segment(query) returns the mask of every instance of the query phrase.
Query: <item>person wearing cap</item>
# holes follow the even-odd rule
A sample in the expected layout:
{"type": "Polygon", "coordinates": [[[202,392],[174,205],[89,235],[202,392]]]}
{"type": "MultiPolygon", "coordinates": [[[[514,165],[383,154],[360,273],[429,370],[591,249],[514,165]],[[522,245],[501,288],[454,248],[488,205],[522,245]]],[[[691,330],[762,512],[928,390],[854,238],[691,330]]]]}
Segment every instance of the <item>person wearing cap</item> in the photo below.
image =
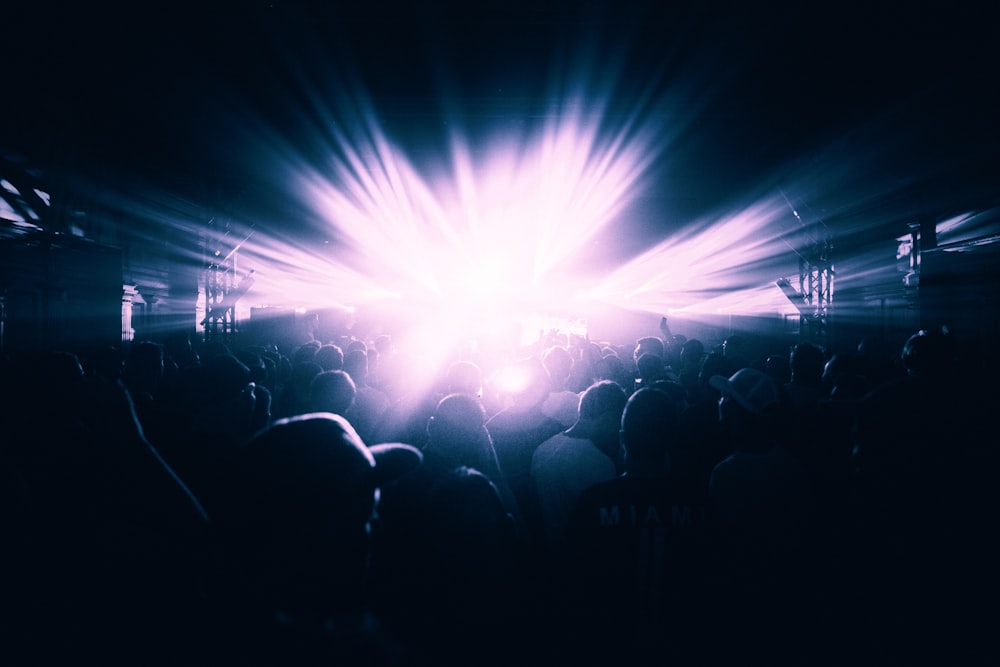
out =
{"type": "Polygon", "coordinates": [[[622,414],[627,398],[625,392],[617,383],[606,380],[591,385],[578,400],[577,417],[570,428],[548,439],[537,448],[532,456],[531,477],[538,497],[547,540],[555,544],[561,543],[564,537],[567,523],[581,492],[589,486],[616,476],[621,459],[618,433],[622,414]]]}
{"type": "Polygon", "coordinates": [[[806,552],[815,501],[805,471],[782,444],[783,431],[791,427],[786,400],[777,383],[763,372],[752,368],[743,368],[729,377],[717,375],[710,379],[711,386],[720,392],[719,411],[721,424],[734,452],[714,467],[709,480],[708,499],[719,586],[714,595],[724,623],[730,623],[741,639],[761,650],[769,651],[773,648],[760,644],[771,624],[795,623],[793,609],[799,609],[804,601],[797,596],[808,595],[809,590],[796,575],[809,560],[806,552]]]}
{"type": "Polygon", "coordinates": [[[761,522],[770,523],[785,511],[785,501],[806,491],[802,482],[803,474],[782,445],[783,430],[790,426],[787,403],[777,383],[763,372],[752,368],[743,368],[730,377],[714,376],[710,379],[711,386],[720,392],[719,409],[720,422],[734,452],[714,467],[710,480],[710,494],[717,510],[729,520],[747,528],[762,529],[761,522]]]}
{"type": "Polygon", "coordinates": [[[783,429],[789,426],[786,400],[774,380],[757,369],[743,368],[728,378],[718,375],[711,378],[710,384],[722,394],[719,403],[720,420],[734,453],[716,465],[710,478],[709,491],[716,513],[735,531],[749,535],[771,534],[789,522],[800,522],[803,502],[809,495],[803,472],[781,444],[783,429]]]}
{"type": "Polygon", "coordinates": [[[664,344],[662,339],[654,336],[647,336],[637,339],[635,347],[632,356],[634,362],[637,362],[640,357],[645,354],[653,354],[658,356],[662,359],[664,355],[664,344]]]}
{"type": "MultiPolygon", "coordinates": [[[[347,420],[333,413],[310,413],[278,420],[257,434],[234,455],[215,514],[225,554],[227,597],[221,602],[236,643],[233,656],[254,660],[299,662],[312,660],[330,648],[328,641],[340,631],[348,637],[360,635],[365,622],[367,570],[371,551],[371,524],[381,486],[419,466],[423,456],[412,446],[392,443],[367,447],[347,420]]],[[[349,640],[335,650],[362,649],[349,640]]]]}

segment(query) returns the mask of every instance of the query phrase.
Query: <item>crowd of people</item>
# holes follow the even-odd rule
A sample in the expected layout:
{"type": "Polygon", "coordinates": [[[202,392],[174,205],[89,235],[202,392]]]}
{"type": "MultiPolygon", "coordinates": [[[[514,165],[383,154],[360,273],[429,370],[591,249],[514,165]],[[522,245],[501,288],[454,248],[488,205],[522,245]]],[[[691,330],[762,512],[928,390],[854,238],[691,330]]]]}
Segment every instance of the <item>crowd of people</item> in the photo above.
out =
{"type": "Polygon", "coordinates": [[[613,659],[618,664],[900,664],[946,657],[963,664],[989,664],[988,573],[996,553],[990,533],[995,445],[988,433],[993,391],[984,391],[979,365],[948,333],[919,331],[897,349],[867,337],[854,349],[836,353],[805,341],[778,352],[756,348],[751,333],[733,334],[717,345],[673,334],[663,319],[660,331],[618,345],[551,333],[528,347],[413,351],[398,348],[391,336],[313,340],[297,345],[200,343],[183,336],[94,353],[59,351],[4,360],[0,381],[5,579],[1,650],[8,665],[81,660],[136,664],[594,664],[613,659]]]}

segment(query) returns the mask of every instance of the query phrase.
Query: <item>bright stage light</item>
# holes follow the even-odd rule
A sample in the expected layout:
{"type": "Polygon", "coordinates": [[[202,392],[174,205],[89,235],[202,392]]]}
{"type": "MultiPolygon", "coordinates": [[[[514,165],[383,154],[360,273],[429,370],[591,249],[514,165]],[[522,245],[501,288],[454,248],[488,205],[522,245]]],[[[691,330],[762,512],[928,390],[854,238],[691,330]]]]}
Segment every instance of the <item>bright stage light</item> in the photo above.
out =
{"type": "Polygon", "coordinates": [[[316,170],[305,171],[300,178],[302,190],[318,216],[327,219],[366,275],[399,291],[404,302],[423,305],[429,301],[478,318],[484,308],[492,312],[523,309],[525,302],[568,297],[557,293],[563,282],[557,267],[587,243],[633,195],[640,176],[649,159],[642,141],[627,142],[616,132],[610,142],[601,137],[601,118],[581,118],[579,112],[550,120],[531,141],[494,139],[482,158],[475,159],[465,137],[456,131],[450,138],[451,150],[445,165],[431,166],[426,171],[437,175],[429,179],[408,160],[404,151],[390,143],[371,118],[363,136],[371,139],[364,145],[358,137],[339,136],[341,159],[335,161],[330,177],[316,170]]]}
{"type": "Polygon", "coordinates": [[[247,303],[318,308],[331,303],[392,312],[395,321],[410,332],[413,348],[447,347],[478,336],[519,330],[522,342],[557,314],[570,319],[580,284],[594,281],[566,271],[597,235],[643,190],[643,176],[662,150],[662,130],[641,120],[650,108],[639,105],[634,116],[608,116],[604,107],[566,99],[558,111],[523,124],[513,133],[506,127],[480,133],[464,127],[460,113],[449,120],[441,152],[421,152],[418,160],[383,128],[374,106],[357,93],[350,108],[325,109],[326,125],[317,127],[311,149],[326,158],[311,161],[277,136],[274,127],[255,127],[252,133],[264,148],[270,175],[292,185],[285,194],[297,204],[291,207],[325,243],[313,245],[272,234],[258,234],[240,250],[240,267],[256,269],[258,280],[247,303]]]}

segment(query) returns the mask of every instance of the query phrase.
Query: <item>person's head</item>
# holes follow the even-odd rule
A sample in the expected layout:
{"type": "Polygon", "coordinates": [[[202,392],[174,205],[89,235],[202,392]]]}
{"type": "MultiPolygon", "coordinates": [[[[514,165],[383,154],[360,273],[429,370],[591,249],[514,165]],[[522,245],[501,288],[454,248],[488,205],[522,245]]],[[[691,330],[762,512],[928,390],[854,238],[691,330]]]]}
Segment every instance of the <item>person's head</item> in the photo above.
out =
{"type": "Polygon", "coordinates": [[[953,360],[950,338],[948,334],[938,331],[920,330],[907,340],[901,352],[901,360],[903,368],[910,377],[915,377],[931,379],[943,379],[952,367],[953,360]]]}
{"type": "Polygon", "coordinates": [[[811,386],[819,386],[821,382],[825,361],[823,349],[812,343],[804,342],[793,346],[789,359],[791,372],[791,379],[793,383],[811,386]]]}
{"type": "Polygon", "coordinates": [[[670,439],[675,436],[680,424],[681,414],[681,406],[665,392],[654,388],[642,388],[635,392],[625,404],[621,420],[620,435],[626,472],[630,474],[644,474],[657,475],[665,473],[669,464],[667,453],[670,439]]]}
{"type": "Polygon", "coordinates": [[[295,364],[306,362],[312,362],[321,345],[318,341],[309,341],[296,348],[293,354],[291,361],[295,364]]]}
{"type": "Polygon", "coordinates": [[[560,389],[566,386],[571,374],[573,365],[573,360],[570,353],[566,348],[559,346],[554,346],[547,349],[542,358],[543,365],[550,379],[552,389],[560,389]]]}
{"type": "Polygon", "coordinates": [[[619,461],[619,433],[622,413],[628,397],[621,386],[611,380],[603,380],[593,384],[583,393],[579,400],[579,416],[575,424],[566,431],[567,436],[590,440],[614,461],[619,461]]]}
{"type": "Polygon", "coordinates": [[[479,366],[470,361],[462,360],[451,363],[446,374],[447,393],[460,393],[477,396],[482,392],[482,372],[479,366]]]}
{"type": "Polygon", "coordinates": [[[444,396],[436,405],[427,425],[429,442],[439,444],[460,442],[478,438],[484,433],[487,414],[481,402],[474,396],[464,393],[454,393],[444,396]]]}
{"type": "Polygon", "coordinates": [[[846,354],[834,353],[824,366],[822,377],[822,384],[825,392],[831,399],[860,398],[873,387],[865,373],[866,369],[864,361],[858,354],[846,354]]]}
{"type": "Polygon", "coordinates": [[[680,361],[683,368],[696,371],[700,370],[701,364],[705,353],[704,344],[699,339],[689,339],[682,345],[680,353],[680,361]]]}
{"type": "Polygon", "coordinates": [[[393,344],[392,337],[388,334],[379,334],[373,341],[373,347],[381,357],[386,357],[390,355],[393,350],[393,344]]]}
{"type": "Polygon", "coordinates": [[[314,411],[323,412],[329,412],[340,415],[344,415],[354,402],[357,393],[355,384],[349,375],[341,370],[332,370],[322,372],[315,376],[310,384],[310,403],[314,411]]]}
{"type": "Polygon", "coordinates": [[[633,354],[633,360],[637,362],[642,355],[647,353],[656,355],[662,359],[664,357],[665,349],[663,341],[659,338],[652,336],[638,338],[633,354]]]}
{"type": "Polygon", "coordinates": [[[720,375],[713,376],[710,381],[711,386],[720,391],[719,410],[720,421],[734,437],[733,446],[738,449],[769,448],[773,446],[784,403],[780,388],[774,380],[761,371],[751,368],[743,368],[728,378],[720,375]]]}
{"type": "Polygon", "coordinates": [[[652,353],[644,353],[636,360],[638,377],[644,385],[652,384],[663,377],[665,369],[664,365],[664,361],[662,357],[652,353]]]}
{"type": "Polygon", "coordinates": [[[368,361],[369,374],[375,376],[378,374],[381,360],[379,350],[373,346],[367,348],[366,354],[368,361]]]}
{"type": "Polygon", "coordinates": [[[682,385],[677,381],[669,379],[660,379],[647,386],[666,393],[677,405],[682,412],[688,408],[688,403],[686,391],[682,385]]]}
{"type": "Polygon", "coordinates": [[[349,374],[357,386],[360,387],[367,385],[368,367],[368,358],[366,352],[360,349],[352,349],[345,353],[344,357],[343,370],[349,374]]]}
{"type": "Polygon", "coordinates": [[[334,344],[330,343],[321,346],[316,352],[312,360],[319,365],[324,371],[343,370],[344,362],[344,354],[340,347],[334,344]]]}
{"type": "Polygon", "coordinates": [[[364,578],[369,551],[369,525],[376,503],[379,486],[412,470],[423,459],[419,451],[407,445],[393,444],[366,447],[351,425],[341,417],[328,413],[312,413],[279,420],[259,432],[236,453],[229,470],[227,492],[217,511],[220,532],[254,594],[273,604],[277,601],[292,607],[338,604],[335,593],[358,594],[364,578]]]}
{"type": "Polygon", "coordinates": [[[428,499],[429,508],[434,518],[433,526],[439,555],[454,560],[449,565],[454,566],[463,564],[474,569],[482,566],[478,559],[468,560],[470,547],[479,558],[499,555],[478,550],[493,547],[514,537],[514,519],[508,514],[495,484],[483,472],[467,466],[457,466],[446,473],[431,489],[428,499]]]}
{"type": "Polygon", "coordinates": [[[618,383],[624,388],[631,388],[631,382],[626,379],[628,374],[625,366],[620,357],[612,353],[604,356],[595,362],[594,367],[594,376],[595,380],[610,380],[618,383]]]}
{"type": "Polygon", "coordinates": [[[487,417],[485,410],[479,400],[467,394],[450,394],[439,401],[427,424],[427,443],[424,449],[456,465],[465,465],[482,470],[492,470],[496,460],[492,440],[485,426],[487,417]]]}

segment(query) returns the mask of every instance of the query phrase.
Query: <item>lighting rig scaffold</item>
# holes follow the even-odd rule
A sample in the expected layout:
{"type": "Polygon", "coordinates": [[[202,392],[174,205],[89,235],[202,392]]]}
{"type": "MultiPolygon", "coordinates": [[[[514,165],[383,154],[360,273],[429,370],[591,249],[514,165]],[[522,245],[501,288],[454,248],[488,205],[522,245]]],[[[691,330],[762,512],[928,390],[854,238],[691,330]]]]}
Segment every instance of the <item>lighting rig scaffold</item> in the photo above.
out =
{"type": "Polygon", "coordinates": [[[228,344],[234,342],[239,332],[239,324],[235,305],[255,283],[254,270],[241,277],[238,270],[238,262],[239,250],[253,234],[252,229],[243,239],[224,256],[218,249],[212,252],[204,273],[203,284],[205,295],[205,317],[200,324],[204,327],[204,341],[216,341],[228,344]]]}
{"type": "Polygon", "coordinates": [[[799,267],[797,285],[787,278],[781,278],[775,282],[800,313],[800,339],[804,342],[809,342],[825,347],[830,345],[830,323],[833,312],[834,281],[833,242],[828,228],[822,221],[806,226],[793,206],[792,212],[805,233],[803,247],[796,249],[799,267]]]}

